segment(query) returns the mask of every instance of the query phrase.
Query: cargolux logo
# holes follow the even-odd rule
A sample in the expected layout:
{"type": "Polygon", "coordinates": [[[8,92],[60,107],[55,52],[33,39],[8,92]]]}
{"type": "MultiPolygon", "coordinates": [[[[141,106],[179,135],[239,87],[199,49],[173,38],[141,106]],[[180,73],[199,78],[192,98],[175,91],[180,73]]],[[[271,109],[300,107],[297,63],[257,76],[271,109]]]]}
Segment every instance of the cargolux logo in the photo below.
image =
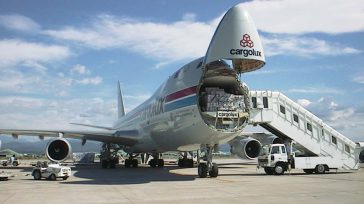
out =
{"type": "MultiPolygon", "coordinates": [[[[255,50],[254,48],[252,49],[231,49],[230,52],[231,55],[241,55],[245,57],[252,56],[262,56],[262,55],[261,51],[255,50]]],[[[245,48],[245,47],[250,48],[254,47],[254,44],[249,34],[244,34],[241,40],[240,41],[240,45],[245,48]]]]}
{"type": "Polygon", "coordinates": [[[250,35],[246,34],[244,34],[241,41],[240,40],[240,45],[243,47],[247,47],[252,48],[254,45],[253,41],[251,40],[250,35]]]}

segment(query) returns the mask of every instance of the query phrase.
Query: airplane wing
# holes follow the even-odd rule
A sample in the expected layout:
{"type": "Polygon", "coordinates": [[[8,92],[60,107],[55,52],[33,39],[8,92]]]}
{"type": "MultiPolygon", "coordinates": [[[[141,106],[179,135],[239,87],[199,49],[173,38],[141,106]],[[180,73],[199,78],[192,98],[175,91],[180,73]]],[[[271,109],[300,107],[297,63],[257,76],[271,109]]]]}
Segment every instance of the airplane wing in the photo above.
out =
{"type": "Polygon", "coordinates": [[[38,136],[39,138],[50,137],[58,137],[78,139],[85,140],[91,140],[95,141],[106,142],[117,143],[129,146],[131,146],[138,142],[138,135],[139,135],[137,130],[124,130],[120,131],[110,130],[90,131],[86,131],[82,130],[83,131],[63,130],[32,130],[10,129],[0,129],[0,134],[12,135],[13,137],[24,136],[38,136]]]}

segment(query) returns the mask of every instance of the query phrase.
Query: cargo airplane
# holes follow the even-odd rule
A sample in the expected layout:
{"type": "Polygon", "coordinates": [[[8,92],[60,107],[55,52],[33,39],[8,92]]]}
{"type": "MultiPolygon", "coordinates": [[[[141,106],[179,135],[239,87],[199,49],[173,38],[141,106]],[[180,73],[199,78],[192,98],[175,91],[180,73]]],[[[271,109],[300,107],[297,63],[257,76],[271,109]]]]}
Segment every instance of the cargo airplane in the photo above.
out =
{"type": "MultiPolygon", "coordinates": [[[[227,11],[216,29],[205,56],[195,60],[183,66],[170,76],[156,91],[150,98],[133,110],[125,114],[119,82],[118,86],[118,119],[112,127],[104,127],[93,125],[84,125],[97,129],[93,131],[45,130],[28,130],[0,129],[0,133],[17,137],[21,135],[37,136],[42,139],[46,137],[54,137],[48,144],[46,148],[46,155],[52,162],[63,162],[69,155],[72,150],[67,138],[81,139],[83,144],[88,140],[100,141],[104,144],[102,148],[104,155],[101,161],[103,168],[115,167],[116,162],[111,153],[121,149],[128,153],[129,158],[125,160],[125,167],[138,167],[137,155],[146,153],[154,157],[148,162],[151,167],[164,167],[164,160],[160,157],[161,153],[168,151],[178,151],[182,152],[201,151],[202,159],[198,166],[198,177],[218,177],[218,166],[212,162],[212,154],[219,144],[230,142],[230,145],[236,147],[233,151],[242,157],[252,158],[256,157],[258,145],[249,146],[249,142],[257,140],[245,138],[235,138],[241,134],[249,119],[250,107],[249,88],[237,77],[242,73],[256,70],[265,65],[265,59],[260,39],[256,28],[249,14],[244,9],[242,4],[238,4],[227,11]]],[[[186,156],[179,160],[179,166],[193,166],[193,161],[186,156]]]]}

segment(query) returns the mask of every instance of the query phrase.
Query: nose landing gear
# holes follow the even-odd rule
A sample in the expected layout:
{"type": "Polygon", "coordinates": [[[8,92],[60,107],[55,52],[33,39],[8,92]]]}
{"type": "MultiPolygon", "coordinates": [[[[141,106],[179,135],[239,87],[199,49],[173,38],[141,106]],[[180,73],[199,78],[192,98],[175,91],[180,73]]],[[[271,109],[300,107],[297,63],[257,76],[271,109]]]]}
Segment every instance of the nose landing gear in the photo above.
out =
{"type": "Polygon", "coordinates": [[[218,168],[217,164],[212,162],[212,155],[214,148],[218,145],[213,146],[207,145],[206,146],[205,148],[202,148],[202,152],[204,152],[203,162],[199,162],[198,169],[198,174],[200,178],[206,178],[207,176],[207,174],[211,177],[213,178],[218,176],[218,168]]]}

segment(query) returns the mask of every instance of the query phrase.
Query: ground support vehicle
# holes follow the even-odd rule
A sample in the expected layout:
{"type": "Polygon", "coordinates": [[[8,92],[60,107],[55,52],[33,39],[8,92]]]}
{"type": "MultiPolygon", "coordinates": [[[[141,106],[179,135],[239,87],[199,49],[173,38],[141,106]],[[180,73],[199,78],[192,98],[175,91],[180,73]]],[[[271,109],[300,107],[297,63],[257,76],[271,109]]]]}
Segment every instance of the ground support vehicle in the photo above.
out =
{"type": "Polygon", "coordinates": [[[315,156],[296,157],[294,152],[288,153],[285,144],[272,144],[264,147],[261,156],[258,157],[258,168],[264,168],[265,173],[269,175],[281,175],[285,172],[294,169],[302,169],[305,173],[310,174],[315,173],[322,174],[331,169],[338,169],[342,167],[344,163],[340,160],[331,157],[315,156]]]}
{"type": "Polygon", "coordinates": [[[34,177],[34,180],[40,180],[41,178],[45,178],[49,180],[55,180],[58,178],[62,178],[63,180],[67,180],[70,175],[71,177],[71,168],[66,166],[63,166],[57,163],[58,164],[49,164],[49,165],[45,162],[42,164],[38,163],[32,172],[32,176],[34,177]]]}

